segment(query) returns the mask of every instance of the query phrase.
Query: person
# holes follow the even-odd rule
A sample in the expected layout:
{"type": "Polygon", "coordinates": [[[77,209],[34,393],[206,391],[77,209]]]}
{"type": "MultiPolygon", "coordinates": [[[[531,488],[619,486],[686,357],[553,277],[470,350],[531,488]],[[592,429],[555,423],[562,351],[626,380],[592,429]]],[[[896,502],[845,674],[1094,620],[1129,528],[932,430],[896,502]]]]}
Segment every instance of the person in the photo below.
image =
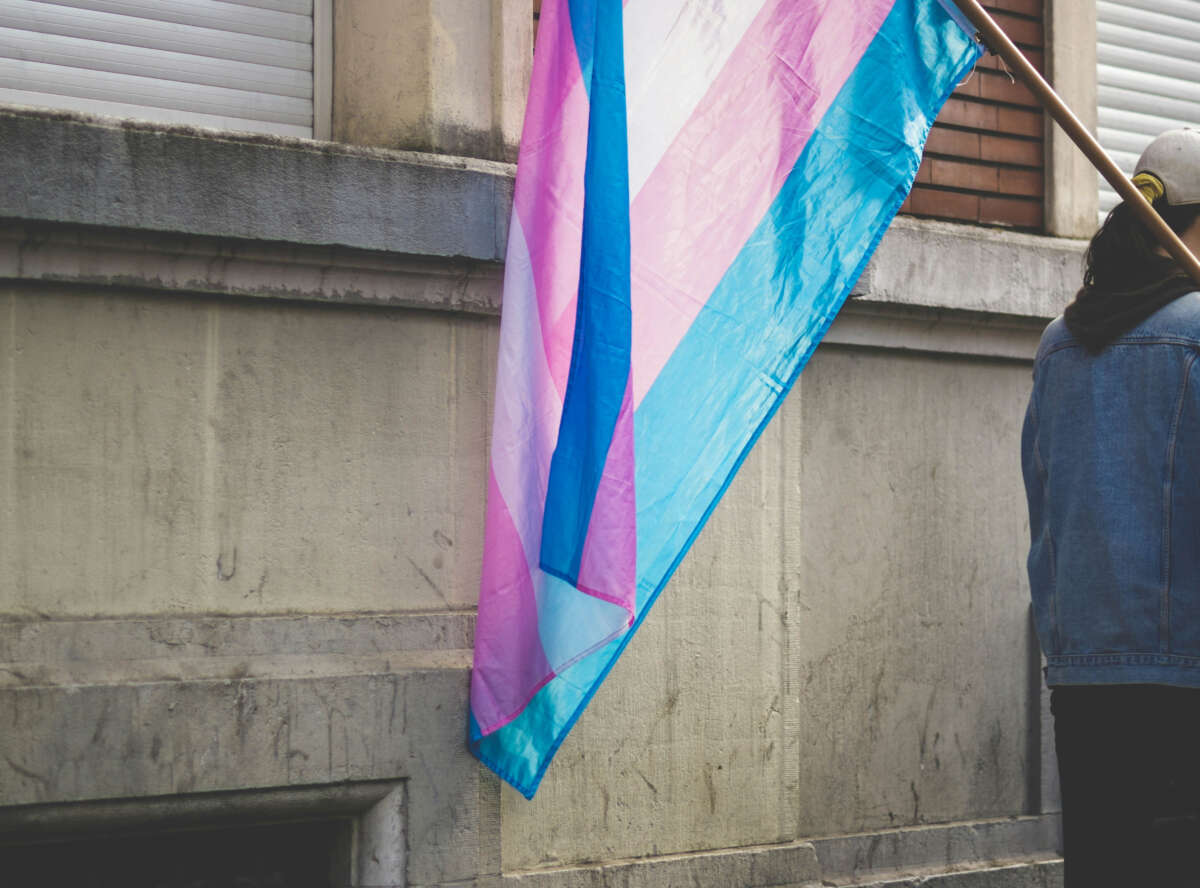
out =
{"type": "MultiPolygon", "coordinates": [[[[1200,885],[1200,716],[1200,295],[1199,288],[1159,246],[1126,203],[1111,210],[1086,251],[1083,286],[1066,310],[1044,332],[1034,363],[1034,381],[1022,436],[1022,465],[1030,518],[1029,577],[1037,635],[1046,658],[1060,779],[1066,888],[1200,885]]],[[[1183,129],[1166,132],[1151,143],[1137,162],[1134,182],[1194,254],[1200,255],[1200,130],[1183,129]]]]}

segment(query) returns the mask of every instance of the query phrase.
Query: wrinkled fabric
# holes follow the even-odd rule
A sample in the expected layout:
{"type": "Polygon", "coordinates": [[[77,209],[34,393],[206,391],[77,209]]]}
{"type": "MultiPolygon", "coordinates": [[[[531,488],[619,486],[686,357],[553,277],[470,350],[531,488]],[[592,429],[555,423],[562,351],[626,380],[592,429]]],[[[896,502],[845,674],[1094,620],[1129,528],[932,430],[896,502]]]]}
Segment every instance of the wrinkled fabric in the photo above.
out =
{"type": "Polygon", "coordinates": [[[691,545],[734,474],[829,326],[914,180],[928,129],[951,90],[972,68],[980,49],[944,0],[739,0],[549,0],[543,5],[518,170],[507,258],[469,732],[472,752],[522,793],[531,798],[555,752],[691,545]]]}

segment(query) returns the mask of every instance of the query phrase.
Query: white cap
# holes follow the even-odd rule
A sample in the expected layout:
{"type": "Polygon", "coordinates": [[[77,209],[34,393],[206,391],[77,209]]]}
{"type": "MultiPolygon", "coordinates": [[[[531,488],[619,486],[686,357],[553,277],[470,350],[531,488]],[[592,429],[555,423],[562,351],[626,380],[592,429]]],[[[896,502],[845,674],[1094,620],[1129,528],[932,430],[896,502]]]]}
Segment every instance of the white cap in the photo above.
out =
{"type": "Polygon", "coordinates": [[[1200,203],[1200,129],[1182,128],[1167,131],[1155,138],[1140,156],[1135,169],[1135,175],[1145,172],[1153,175],[1163,183],[1164,195],[1168,205],[1175,206],[1200,203]]]}

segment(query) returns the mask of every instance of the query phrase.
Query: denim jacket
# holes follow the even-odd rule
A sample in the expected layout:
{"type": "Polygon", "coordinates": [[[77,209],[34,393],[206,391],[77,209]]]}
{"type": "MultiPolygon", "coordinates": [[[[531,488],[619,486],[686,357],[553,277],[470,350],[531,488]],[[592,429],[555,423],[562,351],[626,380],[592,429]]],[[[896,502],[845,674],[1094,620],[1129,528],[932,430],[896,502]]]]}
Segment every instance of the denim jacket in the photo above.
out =
{"type": "Polygon", "coordinates": [[[1029,507],[1031,540],[1028,565],[1036,629],[1048,664],[1046,677],[1048,685],[1145,683],[1200,687],[1200,293],[1194,292],[1169,303],[1093,357],[1071,335],[1060,317],[1043,334],[1034,367],[1034,384],[1022,436],[1022,465],[1029,507]]]}

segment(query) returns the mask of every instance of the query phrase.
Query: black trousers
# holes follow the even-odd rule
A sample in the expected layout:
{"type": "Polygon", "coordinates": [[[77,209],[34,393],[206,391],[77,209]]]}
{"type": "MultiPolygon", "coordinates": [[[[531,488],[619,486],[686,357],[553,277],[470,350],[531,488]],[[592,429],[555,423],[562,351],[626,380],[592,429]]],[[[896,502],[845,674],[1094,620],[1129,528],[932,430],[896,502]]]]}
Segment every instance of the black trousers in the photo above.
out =
{"type": "Polygon", "coordinates": [[[1065,888],[1200,887],[1200,689],[1145,685],[1057,686],[1051,693],[1062,798],[1065,888]]]}

